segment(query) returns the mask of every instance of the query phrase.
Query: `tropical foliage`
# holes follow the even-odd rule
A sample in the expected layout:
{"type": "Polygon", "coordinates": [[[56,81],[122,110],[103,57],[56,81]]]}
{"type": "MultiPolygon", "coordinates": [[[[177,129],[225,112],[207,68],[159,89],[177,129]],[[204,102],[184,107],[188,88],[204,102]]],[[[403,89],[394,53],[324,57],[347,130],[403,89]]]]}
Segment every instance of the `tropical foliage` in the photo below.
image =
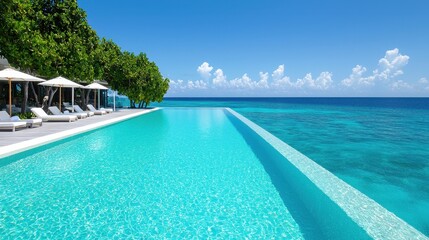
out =
{"type": "MultiPolygon", "coordinates": [[[[0,9],[0,54],[7,58],[10,64],[29,73],[48,78],[52,78],[60,75],[82,83],[89,83],[96,79],[104,79],[116,90],[126,95],[135,103],[146,106],[152,101],[161,101],[168,88],[169,79],[164,79],[155,63],[149,61],[145,54],[141,53],[137,55],[127,52],[123,52],[113,41],[99,38],[96,33],[90,26],[86,19],[86,13],[78,5],[77,0],[3,0],[0,9]]],[[[28,84],[25,84],[25,91],[28,91],[28,84]]],[[[51,94],[55,91],[50,88],[51,94]]]]}

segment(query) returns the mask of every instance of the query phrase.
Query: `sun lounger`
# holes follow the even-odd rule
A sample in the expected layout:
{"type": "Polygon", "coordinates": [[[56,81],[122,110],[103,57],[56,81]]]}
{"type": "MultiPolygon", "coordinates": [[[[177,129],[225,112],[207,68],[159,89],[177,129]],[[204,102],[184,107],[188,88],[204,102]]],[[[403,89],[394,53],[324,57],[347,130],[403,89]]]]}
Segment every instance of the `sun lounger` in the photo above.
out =
{"type": "Polygon", "coordinates": [[[6,104],[6,110],[8,113],[11,105],[12,113],[12,114],[15,113],[19,113],[21,112],[21,108],[17,107],[13,104],[12,105],[6,104]]]}
{"type": "Polygon", "coordinates": [[[35,126],[42,126],[42,124],[43,120],[39,118],[35,118],[31,119],[22,119],[18,121],[25,122],[28,128],[33,128],[35,126]]]}
{"type": "Polygon", "coordinates": [[[88,117],[94,116],[94,112],[90,111],[86,111],[86,112],[81,109],[79,105],[74,105],[74,110],[78,113],[85,113],[89,116],[88,117]]]}
{"type": "Polygon", "coordinates": [[[100,110],[103,110],[107,112],[105,113],[112,113],[113,111],[113,109],[111,108],[100,108],[100,110]]]}
{"type": "Polygon", "coordinates": [[[66,109],[70,111],[73,111],[73,106],[68,102],[63,102],[63,104],[65,108],[66,109]]]}
{"type": "Polygon", "coordinates": [[[85,113],[73,113],[67,112],[63,113],[57,108],[59,107],[53,106],[52,106],[48,108],[51,113],[55,115],[73,115],[77,116],[80,119],[86,118],[88,115],[85,113]]]}
{"type": "Polygon", "coordinates": [[[92,104],[88,104],[87,107],[90,111],[94,112],[94,114],[99,115],[105,115],[107,112],[104,110],[99,110],[95,109],[95,108],[92,104]]]}
{"type": "Polygon", "coordinates": [[[13,131],[11,132],[15,132],[15,129],[18,128],[26,128],[27,124],[24,122],[0,122],[0,129],[9,129],[13,131]]]}
{"type": "Polygon", "coordinates": [[[26,123],[26,126],[31,128],[35,126],[41,126],[42,124],[42,119],[38,118],[28,119],[24,119],[20,120],[18,116],[10,117],[9,118],[9,114],[5,111],[0,111],[0,122],[21,122],[26,123]]]}
{"type": "Polygon", "coordinates": [[[77,120],[77,116],[73,115],[49,115],[41,108],[32,108],[31,110],[37,117],[42,119],[44,121],[63,121],[70,122],[75,121],[77,120]]]}

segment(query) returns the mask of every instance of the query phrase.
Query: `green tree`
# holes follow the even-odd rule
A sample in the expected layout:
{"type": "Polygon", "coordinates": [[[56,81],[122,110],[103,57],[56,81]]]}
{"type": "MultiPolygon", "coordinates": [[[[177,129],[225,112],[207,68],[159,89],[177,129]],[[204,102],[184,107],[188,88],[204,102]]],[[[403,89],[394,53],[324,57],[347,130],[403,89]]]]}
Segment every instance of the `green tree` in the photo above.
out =
{"type": "MultiPolygon", "coordinates": [[[[89,83],[96,79],[104,79],[116,90],[130,98],[134,105],[147,107],[153,101],[161,101],[168,88],[169,80],[163,78],[158,68],[154,62],[150,62],[145,54],[141,53],[137,56],[129,52],[123,52],[112,40],[99,39],[96,33],[89,25],[86,19],[86,14],[78,5],[76,0],[3,0],[0,9],[0,54],[7,58],[10,64],[32,74],[48,78],[56,77],[60,75],[76,81],[89,83]]],[[[50,95],[49,106],[56,89],[48,87],[46,92],[50,95]]],[[[85,94],[83,89],[81,93],[83,103],[87,103],[89,91],[85,94]]],[[[24,83],[24,99],[28,94],[28,83],[24,83]]],[[[30,83],[34,94],[36,93],[34,86],[30,83]]]]}
{"type": "Polygon", "coordinates": [[[120,63],[118,66],[118,74],[110,84],[115,89],[119,91],[119,93],[126,95],[130,99],[131,107],[147,107],[151,102],[156,101],[160,102],[168,89],[169,80],[163,78],[156,64],[150,61],[145,54],[141,53],[137,56],[132,53],[124,52],[120,58],[120,63]]]}
{"type": "MultiPolygon", "coordinates": [[[[45,39],[43,37],[37,29],[37,23],[32,17],[35,13],[35,12],[30,1],[10,0],[3,0],[0,9],[0,54],[7,58],[11,65],[19,68],[23,71],[32,74],[39,75],[37,69],[47,61],[46,58],[52,43],[45,39]]],[[[23,83],[22,86],[24,91],[22,111],[25,111],[28,94],[28,86],[31,86],[37,102],[38,97],[34,89],[33,83],[23,83]]]]}
{"type": "MultiPolygon", "coordinates": [[[[98,36],[91,28],[86,20],[86,14],[78,5],[76,0],[53,0],[5,0],[0,9],[0,54],[7,58],[11,65],[19,68],[27,72],[47,78],[55,77],[61,75],[68,78],[82,82],[91,82],[100,71],[95,69],[98,65],[94,64],[96,51],[98,44],[98,36]]],[[[52,95],[56,91],[48,87],[48,92],[52,95]]]]}

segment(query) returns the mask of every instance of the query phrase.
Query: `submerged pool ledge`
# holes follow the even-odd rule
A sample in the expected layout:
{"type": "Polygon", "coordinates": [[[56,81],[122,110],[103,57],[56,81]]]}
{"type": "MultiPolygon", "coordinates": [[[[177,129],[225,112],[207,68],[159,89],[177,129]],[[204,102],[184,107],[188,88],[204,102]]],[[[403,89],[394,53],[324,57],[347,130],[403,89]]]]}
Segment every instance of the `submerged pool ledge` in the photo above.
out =
{"type": "MultiPolygon", "coordinates": [[[[274,148],[278,153],[284,157],[283,161],[287,161],[292,165],[306,178],[310,181],[347,215],[354,223],[365,231],[370,238],[377,239],[428,239],[426,236],[367,196],[343,181],[295,149],[290,146],[267,131],[230,108],[225,109],[238,119],[274,148]]],[[[309,194],[304,201],[308,201],[315,205],[318,204],[317,200],[309,198],[309,194]]],[[[340,226],[336,224],[330,228],[339,228],[340,226]]],[[[302,187],[301,192],[307,190],[302,187]]],[[[342,231],[342,229],[337,229],[333,231],[342,231]]],[[[329,209],[325,209],[321,211],[329,211],[329,209]]],[[[354,236],[349,236],[352,240],[354,236]]],[[[341,219],[336,220],[341,222],[341,219]]]]}
{"type": "MultiPolygon", "coordinates": [[[[100,122],[93,123],[86,125],[78,127],[73,127],[73,125],[69,125],[73,128],[67,130],[55,133],[16,143],[1,147],[0,148],[0,159],[28,150],[50,143],[69,137],[103,127],[145,114],[155,111],[159,110],[159,108],[155,108],[142,111],[140,111],[125,115],[105,120],[102,119],[103,116],[94,116],[90,118],[100,118],[100,122]]],[[[39,130],[43,130],[43,126],[41,126],[39,130]]],[[[84,119],[77,121],[86,121],[84,119]]],[[[72,123],[63,123],[66,124],[74,124],[72,123]]],[[[51,124],[49,123],[43,123],[46,124],[51,124]]]]}

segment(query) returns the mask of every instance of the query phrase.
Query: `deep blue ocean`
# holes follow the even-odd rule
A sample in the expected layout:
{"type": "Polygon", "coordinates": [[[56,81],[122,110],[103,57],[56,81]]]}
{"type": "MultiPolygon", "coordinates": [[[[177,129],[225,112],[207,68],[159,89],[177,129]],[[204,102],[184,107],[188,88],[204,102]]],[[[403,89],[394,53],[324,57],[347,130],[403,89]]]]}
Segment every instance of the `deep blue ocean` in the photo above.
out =
{"type": "Polygon", "coordinates": [[[162,102],[150,106],[179,107],[230,107],[256,123],[284,141],[365,194],[425,234],[429,237],[429,98],[167,98],[162,102]]]}

